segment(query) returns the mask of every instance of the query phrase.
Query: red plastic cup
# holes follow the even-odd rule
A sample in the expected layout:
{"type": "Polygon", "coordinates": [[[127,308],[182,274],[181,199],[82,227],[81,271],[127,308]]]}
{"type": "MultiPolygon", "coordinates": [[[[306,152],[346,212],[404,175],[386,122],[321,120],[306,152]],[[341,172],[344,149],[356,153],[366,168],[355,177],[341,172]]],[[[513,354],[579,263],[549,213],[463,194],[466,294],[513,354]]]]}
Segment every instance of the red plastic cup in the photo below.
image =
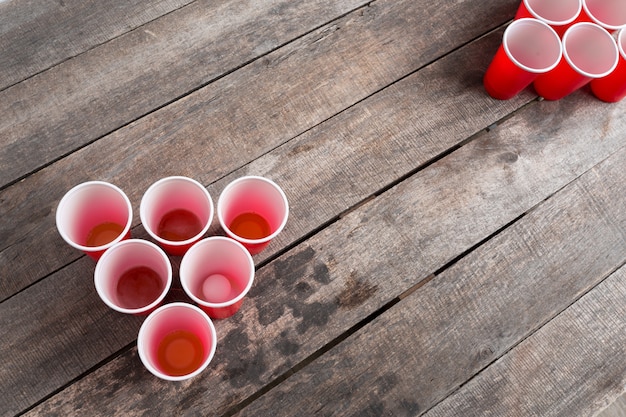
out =
{"type": "Polygon", "coordinates": [[[593,93],[598,99],[607,102],[617,102],[626,97],[626,28],[624,28],[619,31],[617,38],[617,43],[620,54],[620,58],[615,70],[605,77],[592,80],[590,85],[593,93]]]}
{"type": "Polygon", "coordinates": [[[116,311],[127,314],[146,315],[158,307],[165,297],[170,288],[172,281],[172,267],[166,254],[156,245],[148,241],[136,239],[129,239],[116,244],[104,253],[97,263],[94,274],[94,282],[98,294],[105,304],[116,311]]]}
{"type": "Polygon", "coordinates": [[[183,255],[188,249],[205,235],[211,224],[213,217],[213,202],[206,188],[196,181],[190,178],[179,176],[173,176],[161,179],[150,186],[142,198],[140,205],[140,217],[144,227],[149,234],[167,252],[172,255],[183,255]]]}
{"type": "Polygon", "coordinates": [[[289,212],[289,205],[285,194],[279,186],[269,179],[257,176],[245,176],[231,182],[222,192],[218,200],[217,208],[218,218],[221,226],[228,236],[243,244],[253,256],[262,251],[282,230],[286,224],[289,212]]]}
{"type": "Polygon", "coordinates": [[[520,4],[515,19],[528,18],[534,18],[540,20],[549,25],[556,31],[559,36],[563,36],[568,27],[574,23],[581,13],[582,7],[582,0],[523,0],[520,4]]]}
{"type": "Polygon", "coordinates": [[[59,203],[56,213],[56,226],[63,239],[70,245],[86,254],[97,261],[107,249],[122,240],[130,237],[130,230],[132,223],[132,207],[128,198],[122,190],[110,183],[99,181],[91,181],[77,185],[66,193],[59,203]]]}
{"type": "Polygon", "coordinates": [[[160,307],[150,314],[142,324],[138,333],[137,346],[139,357],[148,371],[162,379],[172,381],[182,381],[193,377],[201,373],[211,361],[215,353],[217,340],[215,329],[211,319],[201,310],[197,307],[186,303],[171,303],[160,307]]]}
{"type": "Polygon", "coordinates": [[[491,97],[502,100],[511,99],[530,84],[540,74],[545,73],[555,68],[561,58],[562,52],[562,46],[559,36],[548,24],[535,19],[523,18],[512,22],[505,30],[502,43],[486,72],[483,81],[485,89],[491,97]]]}
{"type": "Polygon", "coordinates": [[[583,8],[579,20],[582,21],[593,22],[611,32],[617,31],[626,26],[626,1],[622,0],[582,0],[583,8]]]}
{"type": "Polygon", "coordinates": [[[619,54],[615,41],[605,29],[593,23],[583,22],[574,25],[567,30],[563,38],[563,54],[564,58],[555,69],[545,74],[540,75],[534,82],[534,88],[539,95],[548,100],[558,100],[581,88],[595,78],[601,78],[606,76],[614,70],[618,62],[619,54]]]}
{"type": "Polygon", "coordinates": [[[220,319],[230,317],[238,311],[245,297],[253,283],[255,272],[253,260],[250,254],[244,246],[235,240],[225,237],[209,237],[197,243],[183,257],[180,268],[180,278],[182,287],[189,297],[199,305],[211,318],[220,319]]]}

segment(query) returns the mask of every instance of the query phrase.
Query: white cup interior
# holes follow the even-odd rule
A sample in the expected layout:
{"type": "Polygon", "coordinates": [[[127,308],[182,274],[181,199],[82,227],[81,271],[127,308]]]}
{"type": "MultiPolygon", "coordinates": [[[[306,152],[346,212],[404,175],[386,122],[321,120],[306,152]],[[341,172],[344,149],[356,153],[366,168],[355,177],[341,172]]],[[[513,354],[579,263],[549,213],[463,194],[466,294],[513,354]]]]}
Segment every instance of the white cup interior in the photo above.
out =
{"type": "Polygon", "coordinates": [[[221,237],[211,237],[203,240],[194,245],[184,256],[180,268],[180,277],[182,286],[185,291],[193,300],[202,305],[212,307],[224,307],[235,303],[245,296],[253,284],[255,270],[253,260],[248,251],[239,243],[229,238],[221,237]],[[203,293],[203,284],[207,278],[217,274],[229,277],[232,281],[237,291],[234,297],[227,301],[216,303],[207,301],[203,293]]]}
{"type": "Polygon", "coordinates": [[[137,341],[138,353],[145,367],[152,373],[162,379],[176,381],[188,379],[202,372],[213,358],[216,348],[217,339],[214,325],[208,316],[197,307],[186,303],[172,303],[160,307],[149,315],[140,328],[137,341]],[[169,334],[178,330],[185,330],[198,336],[203,346],[203,361],[199,368],[187,375],[177,376],[167,375],[159,366],[158,359],[158,347],[162,340],[169,334]]]}
{"type": "Polygon", "coordinates": [[[582,75],[591,78],[599,78],[607,75],[614,70],[618,62],[619,54],[617,46],[615,41],[607,31],[601,27],[592,23],[584,22],[575,24],[567,30],[563,38],[563,53],[570,66],[582,75]]]}
{"type": "Polygon", "coordinates": [[[537,18],[543,20],[550,25],[559,26],[568,24],[574,21],[580,13],[582,8],[582,0],[524,0],[525,6],[531,14],[537,18]]]}
{"type": "Polygon", "coordinates": [[[105,182],[93,181],[79,184],[66,193],[58,205],[56,215],[56,224],[59,232],[65,241],[74,247],[84,251],[97,251],[105,249],[123,238],[128,232],[132,224],[132,206],[126,195],[117,187],[105,182]],[[118,224],[124,228],[122,233],[115,240],[108,244],[96,247],[87,246],[88,233],[95,227],[106,222],[110,222],[118,224]]]}
{"type": "Polygon", "coordinates": [[[172,279],[172,268],[168,257],[159,247],[148,241],[135,239],[129,239],[115,245],[104,253],[96,265],[94,276],[94,281],[97,292],[102,300],[110,307],[115,310],[124,313],[135,314],[150,310],[159,304],[165,297],[171,285],[172,279]],[[161,280],[163,289],[159,296],[147,305],[137,308],[128,308],[121,305],[118,295],[117,287],[120,277],[131,268],[145,266],[156,272],[161,280]]]}
{"type": "Polygon", "coordinates": [[[140,204],[140,217],[144,227],[152,237],[158,241],[174,245],[183,245],[205,234],[209,228],[213,215],[213,204],[210,196],[206,188],[196,181],[186,177],[167,177],[156,182],[145,192],[140,204]],[[157,231],[159,223],[165,214],[177,209],[185,209],[196,215],[203,225],[203,230],[193,237],[183,241],[169,241],[157,235],[157,231]]]}
{"type": "Polygon", "coordinates": [[[245,213],[257,213],[269,223],[271,234],[265,238],[255,240],[238,238],[239,240],[253,243],[270,240],[278,234],[284,227],[288,218],[289,208],[286,196],[280,187],[270,180],[265,178],[253,176],[246,176],[238,179],[230,183],[222,192],[218,201],[218,216],[221,226],[229,235],[234,236],[229,226],[238,215],[245,213]]]}
{"type": "Polygon", "coordinates": [[[545,23],[535,19],[519,19],[510,24],[505,31],[503,39],[503,44],[505,51],[509,57],[514,62],[521,68],[529,72],[536,73],[540,73],[549,71],[557,65],[562,55],[562,47],[560,39],[554,30],[545,23]]]}
{"type": "Polygon", "coordinates": [[[610,30],[617,30],[623,27],[626,27],[626,1],[622,0],[583,0],[583,6],[588,16],[596,23],[610,30]]]}

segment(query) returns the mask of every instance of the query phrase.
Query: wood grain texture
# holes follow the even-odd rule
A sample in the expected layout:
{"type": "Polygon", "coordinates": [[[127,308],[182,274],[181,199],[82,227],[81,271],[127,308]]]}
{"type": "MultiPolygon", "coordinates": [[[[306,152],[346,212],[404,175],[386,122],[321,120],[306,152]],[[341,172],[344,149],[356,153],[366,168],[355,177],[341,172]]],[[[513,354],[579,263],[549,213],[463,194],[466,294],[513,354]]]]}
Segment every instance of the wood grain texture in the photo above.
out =
{"type": "Polygon", "coordinates": [[[594,415],[606,405],[607,401],[622,392],[626,384],[626,305],[626,267],[622,267],[549,323],[522,342],[506,355],[425,415],[429,417],[444,416],[588,416],[594,415]]]}
{"type": "Polygon", "coordinates": [[[0,1],[0,48],[3,52],[0,56],[0,91],[8,87],[123,34],[189,3],[194,0],[163,0],[147,1],[135,0],[120,2],[115,1],[45,0],[0,1]]]}
{"type": "MultiPolygon", "coordinates": [[[[240,313],[231,319],[217,323],[219,342],[214,364],[198,378],[182,387],[160,382],[132,363],[137,360],[135,350],[119,357],[34,409],[29,415],[69,414],[79,402],[81,410],[87,412],[115,413],[123,409],[128,416],[154,412],[154,404],[148,399],[137,404],[129,400],[151,392],[150,399],[160,398],[159,408],[168,407],[166,412],[176,414],[188,410],[202,410],[205,415],[220,415],[272,381],[420,281],[539,203],[592,167],[588,142],[608,144],[613,141],[615,149],[596,147],[603,155],[596,164],[624,146],[619,139],[624,120],[617,109],[610,129],[603,133],[593,127],[603,123],[605,111],[582,94],[558,103],[543,103],[527,107],[498,129],[477,136],[473,141],[348,215],[258,271],[258,279],[240,313]],[[541,116],[556,105],[567,115],[559,122],[556,114],[543,120],[541,116]],[[88,387],[99,387],[96,394],[86,398],[81,394],[88,387]],[[129,365],[136,369],[120,380],[120,376],[129,365]],[[517,162],[511,162],[511,148],[518,154],[517,162]],[[549,139],[543,135],[548,127],[554,129],[549,139]],[[210,397],[196,395],[204,391],[213,393],[210,397]],[[482,155],[476,163],[469,163],[477,154],[482,155]],[[181,396],[185,389],[190,389],[189,395],[181,396]]],[[[579,265],[591,259],[581,257],[570,265],[581,273],[598,278],[623,258],[623,239],[609,224],[599,228],[595,223],[584,223],[576,233],[595,232],[611,250],[586,269],[579,265]]],[[[467,360],[471,375],[496,357],[487,348],[492,342],[496,348],[505,350],[515,342],[515,335],[499,340],[497,334],[494,341],[471,350],[467,360]]],[[[542,271],[550,265],[529,261],[523,265],[512,261],[503,265],[517,273],[542,271]]],[[[587,277],[568,285],[555,279],[555,286],[569,288],[574,294],[564,294],[563,303],[571,300],[589,282],[587,277]]],[[[547,244],[562,245],[547,225],[545,235],[537,236],[539,243],[544,236],[547,244]]],[[[581,221],[602,223],[608,217],[581,216],[581,221]]],[[[549,305],[547,316],[557,314],[559,306],[549,305]]],[[[515,239],[507,255],[516,251],[519,243],[515,239]]],[[[523,332],[538,325],[530,319],[523,332]]],[[[560,207],[550,214],[559,220],[560,207]]],[[[473,299],[475,291],[460,291],[473,299]]],[[[624,180],[618,169],[614,181],[624,180]]],[[[620,184],[611,186],[618,195],[620,184]]],[[[449,384],[440,394],[453,390],[449,384]]]]}
{"type": "MultiPolygon", "coordinates": [[[[348,339],[244,409],[238,416],[296,416],[310,414],[325,416],[418,416],[435,406],[430,415],[445,416],[496,416],[542,415],[585,416],[599,405],[610,391],[620,392],[626,379],[626,363],[616,364],[625,353],[626,327],[624,267],[604,284],[599,284],[626,261],[626,184],[624,180],[626,152],[624,148],[590,171],[393,307],[348,339]],[[572,303],[591,289],[592,294],[570,309],[572,303]],[[569,309],[538,333],[533,334],[565,309],[569,309]],[[459,393],[437,406],[460,387],[459,393]]],[[[395,270],[389,268],[388,277],[395,275],[395,270]]],[[[413,227],[403,223],[410,233],[413,227]]]]}
{"type": "MultiPolygon", "coordinates": [[[[598,415],[598,417],[626,417],[626,393],[619,397],[612,403],[606,408],[601,411],[598,415]]],[[[626,389],[626,384],[624,388],[626,389]]]]}
{"type": "Polygon", "coordinates": [[[0,137],[5,138],[0,149],[0,185],[5,185],[171,102],[311,30],[363,4],[363,0],[334,1],[320,0],[315,2],[275,0],[256,3],[243,0],[219,1],[199,0],[93,49],[12,87],[0,92],[0,137]]]}
{"type": "MultiPolygon", "coordinates": [[[[370,9],[371,15],[355,13],[337,22],[342,27],[340,36],[329,27],[324,27],[168,106],[108,136],[0,192],[0,215],[12,219],[12,223],[0,224],[0,300],[77,258],[78,254],[62,242],[54,226],[54,210],[62,195],[74,185],[89,179],[99,179],[117,184],[130,196],[136,214],[141,196],[151,183],[166,175],[188,175],[207,185],[226,175],[340,112],[452,48],[461,34],[423,28],[411,38],[398,28],[399,4],[391,2],[370,9]],[[48,253],[52,255],[33,264],[28,253],[48,253]],[[350,60],[344,58],[350,50],[350,60]],[[268,115],[267,107],[275,111],[268,115]]],[[[389,143],[388,157],[400,157],[403,166],[391,160],[386,165],[396,165],[387,174],[407,172],[531,100],[533,95],[527,93],[510,102],[496,103],[483,93],[481,75],[501,37],[495,35],[463,56],[475,67],[458,77],[458,63],[451,60],[428,76],[440,73],[434,81],[420,76],[409,91],[420,96],[420,100],[398,89],[372,109],[382,114],[362,112],[352,125],[366,135],[369,124],[377,126],[376,136],[367,136],[369,145],[361,151],[375,156],[381,139],[391,138],[401,147],[392,155],[394,143],[389,143]],[[381,107],[402,99],[407,108],[393,115],[381,107]],[[457,111],[454,102],[445,102],[442,98],[460,95],[467,100],[457,111]],[[427,143],[417,163],[411,158],[409,150],[427,143]],[[446,123],[450,113],[458,123],[446,123]],[[429,138],[415,143],[414,136],[429,138]],[[399,126],[387,124],[387,116],[399,126]],[[420,101],[436,104],[422,107],[420,101]],[[442,142],[439,129],[447,135],[442,142]]],[[[335,203],[346,198],[342,211],[388,184],[388,177],[378,182],[367,180],[373,186],[351,198],[329,193],[335,203]]],[[[307,230],[283,235],[298,238],[338,214],[321,212],[314,215],[307,230]]],[[[465,37],[486,29],[480,16],[465,20],[458,30],[466,31],[465,37]]],[[[466,16],[471,3],[454,4],[454,16],[466,16]]],[[[326,136],[324,142],[341,149],[341,142],[331,143],[339,137],[326,136]]],[[[337,176],[350,180],[352,173],[333,168],[337,176]]],[[[377,177],[363,167],[356,167],[363,177],[377,177]]],[[[411,10],[419,16],[420,4],[411,2],[411,10]]],[[[351,131],[342,131],[343,140],[355,136],[351,131]]],[[[449,13],[436,14],[442,22],[450,18],[449,13]]],[[[310,190],[295,190],[294,200],[301,193],[310,194],[310,190]]],[[[311,145],[303,145],[291,158],[311,145]]]]}
{"type": "MultiPolygon", "coordinates": [[[[323,177],[318,179],[320,186],[325,183],[324,188],[320,188],[320,192],[316,193],[318,200],[315,204],[319,206],[321,201],[331,196],[336,205],[344,205],[338,208],[344,211],[348,206],[344,204],[350,204],[354,201],[358,201],[363,196],[355,195],[346,200],[341,198],[341,196],[334,194],[333,183],[336,185],[339,181],[353,180],[351,174],[345,177],[340,175],[336,177],[333,181],[327,183],[323,177]],[[325,190],[323,195],[321,190],[325,190]]],[[[308,197],[309,192],[306,187],[306,183],[311,184],[310,179],[306,177],[299,177],[299,182],[283,184],[288,187],[286,189],[291,200],[292,210],[310,210],[310,208],[302,206],[297,202],[306,196],[308,197]]],[[[293,152],[293,147],[278,148],[273,154],[267,156],[270,160],[287,156],[290,166],[298,165],[298,155],[303,155],[300,164],[310,164],[311,153],[301,151],[305,150],[300,148],[300,152],[293,152]]],[[[494,117],[492,113],[485,114],[486,119],[478,117],[474,119],[477,125],[469,124],[460,130],[453,129],[450,131],[452,143],[453,144],[461,140],[473,131],[491,123],[492,117],[494,117]]],[[[292,233],[291,240],[318,226],[320,221],[333,216],[332,212],[326,209],[321,211],[316,216],[311,213],[312,217],[308,219],[306,224],[307,230],[300,230],[296,223],[296,228],[289,232],[285,230],[284,234],[292,233]]],[[[119,329],[114,325],[115,321],[115,317],[111,317],[109,323],[115,329],[116,337],[123,338],[124,336],[129,343],[136,337],[136,330],[122,327],[119,329]],[[120,333],[117,333],[118,329],[120,333]]],[[[54,341],[43,343],[39,346],[33,347],[33,351],[28,354],[38,356],[45,355],[44,351],[53,352],[58,346],[58,342],[54,341]]],[[[369,193],[373,192],[378,189],[397,174],[397,170],[400,166],[396,164],[396,170],[386,173],[387,177],[382,177],[378,183],[373,183],[371,190],[363,190],[369,193]]],[[[470,52],[469,56],[473,56],[475,61],[469,61],[470,65],[473,62],[478,63],[482,59],[484,44],[478,42],[470,52]]],[[[238,395],[230,399],[222,400],[222,402],[216,401],[215,407],[226,407],[234,404],[236,400],[245,397],[246,391],[241,389],[238,395]]],[[[328,131],[322,129],[319,134],[321,142],[315,148],[323,146],[331,146],[333,150],[336,144],[332,141],[329,141],[328,131]]],[[[468,97],[479,96],[479,102],[489,100],[480,90],[478,78],[476,81],[476,88],[467,91],[468,97]]],[[[66,340],[76,340],[79,344],[80,337],[75,334],[71,331],[72,325],[70,321],[68,331],[61,336],[61,340],[65,340],[63,343],[70,343],[66,340]]],[[[433,78],[437,71],[428,70],[424,75],[420,75],[416,82],[416,86],[421,86],[424,80],[433,78]]],[[[450,84],[452,87],[451,91],[447,93],[447,96],[453,95],[457,96],[461,90],[468,88],[461,83],[457,84],[450,84]]],[[[47,389],[52,390],[55,385],[63,385],[63,378],[47,380],[46,382],[50,388],[47,389]]],[[[281,349],[277,351],[282,357],[282,352],[286,350],[288,352],[291,346],[297,346],[290,342],[281,343],[281,349]]],[[[357,163],[351,163],[345,166],[355,171],[355,175],[359,172],[364,173],[357,163]]],[[[357,155],[349,148],[345,148],[343,152],[336,154],[344,158],[351,154],[357,155]]],[[[55,283],[57,279],[65,279],[63,275],[55,274],[45,279],[55,283]]],[[[77,362],[76,371],[80,372],[83,368],[81,363],[85,361],[84,357],[80,357],[75,361],[77,362]]],[[[370,144],[363,144],[367,147],[379,140],[378,134],[374,134],[369,137],[370,144]]],[[[31,384],[30,378],[39,378],[35,372],[35,375],[24,375],[24,383],[31,384]]],[[[94,314],[103,314],[104,305],[96,305],[94,314]]],[[[388,103],[395,103],[398,97],[393,95],[389,95],[386,99],[388,103]]],[[[15,303],[20,304],[24,298],[23,299],[21,293],[12,299],[15,303]]],[[[359,296],[354,299],[349,297],[343,301],[348,304],[354,303],[359,300],[359,296]]],[[[406,165],[405,169],[411,169],[414,162],[407,159],[405,163],[406,165]]],[[[324,265],[312,268],[312,273],[316,273],[321,269],[323,271],[324,265]]],[[[101,360],[107,357],[112,352],[104,350],[102,354],[101,360]]],[[[274,273],[270,269],[266,280],[272,280],[274,273]]],[[[63,243],[57,243],[58,248],[53,249],[57,252],[65,246],[63,243]]],[[[94,159],[86,161],[79,159],[82,163],[95,163],[95,156],[94,159]]],[[[258,164],[268,167],[271,166],[264,162],[264,157],[258,164]]],[[[145,374],[138,374],[139,381],[145,380],[145,374]]],[[[496,36],[486,43],[492,47],[496,36]]],[[[416,141],[412,143],[419,151],[420,143],[416,141]]],[[[29,320],[29,314],[19,316],[24,320],[29,320]]],[[[314,144],[310,138],[303,138],[308,144],[314,144]]],[[[441,143],[439,149],[442,150],[449,144],[441,143]]],[[[220,328],[221,332],[230,333],[228,326],[226,329],[220,328]]],[[[90,261],[86,261],[84,257],[81,261],[85,261],[82,265],[90,265],[90,261]]],[[[4,349],[9,349],[8,345],[0,346],[0,352],[4,349]]],[[[432,104],[433,112],[437,107],[437,102],[432,104]]],[[[356,285],[358,289],[359,281],[357,279],[352,285],[356,285]]],[[[211,190],[214,197],[218,195],[215,190],[211,190]]],[[[134,229],[139,233],[143,232],[141,228],[134,229]]],[[[56,231],[52,230],[51,235],[56,237],[56,231]]],[[[338,323],[339,327],[337,331],[340,332],[343,327],[338,323]]],[[[506,111],[511,111],[504,108],[501,114],[505,114],[506,111]]],[[[15,365],[15,369],[24,369],[18,365],[15,365]]],[[[312,203],[307,200],[303,204],[308,205],[312,203]]],[[[358,320],[358,315],[353,316],[354,321],[358,320]]],[[[16,327],[20,328],[20,321],[17,321],[16,327]]],[[[285,364],[282,369],[287,369],[289,364],[285,364]]],[[[468,103],[474,103],[474,99],[469,99],[468,103]]],[[[382,155],[386,158],[392,157],[392,155],[382,155]]],[[[0,306],[0,315],[4,314],[2,311],[2,306],[0,306]]],[[[107,385],[102,389],[110,389],[111,387],[107,385]]],[[[304,216],[304,213],[300,212],[297,216],[304,216]]],[[[220,182],[217,185],[221,186],[225,180],[220,182]]],[[[455,55],[449,59],[458,59],[455,55]]],[[[393,294],[387,296],[387,298],[393,298],[393,294]]],[[[279,173],[275,173],[274,178],[278,177],[279,173]]],[[[141,196],[130,196],[134,199],[141,196]]],[[[364,293],[368,293],[366,285],[364,293]]],[[[98,362],[97,358],[92,360],[96,363],[98,362]]],[[[50,366],[54,366],[54,362],[50,362],[50,366]]],[[[52,187],[42,187],[49,190],[52,187]]],[[[26,297],[30,296],[30,293],[23,296],[26,297]]],[[[16,375],[14,381],[19,380],[16,375]]],[[[233,382],[236,384],[243,384],[240,382],[233,382]]],[[[83,279],[81,276],[74,279],[83,279]]],[[[118,406],[113,403],[111,407],[118,406]]],[[[515,103],[509,103],[512,107],[515,103]]],[[[264,379],[272,378],[266,376],[264,379]]],[[[224,389],[228,390],[228,385],[224,389]]],[[[301,146],[297,143],[295,146],[301,146]]],[[[524,100],[528,100],[527,96],[524,100]]],[[[360,116],[357,120],[361,120],[360,116]]],[[[362,129],[366,129],[364,125],[362,129]]],[[[349,294],[348,290],[345,294],[349,294]]],[[[437,90],[441,93],[442,90],[437,90]]],[[[382,103],[377,104],[382,106],[382,103]]],[[[332,132],[330,137],[333,137],[332,132]]],[[[19,386],[20,383],[15,383],[19,386]]],[[[309,256],[309,262],[311,261],[309,256]]]]}

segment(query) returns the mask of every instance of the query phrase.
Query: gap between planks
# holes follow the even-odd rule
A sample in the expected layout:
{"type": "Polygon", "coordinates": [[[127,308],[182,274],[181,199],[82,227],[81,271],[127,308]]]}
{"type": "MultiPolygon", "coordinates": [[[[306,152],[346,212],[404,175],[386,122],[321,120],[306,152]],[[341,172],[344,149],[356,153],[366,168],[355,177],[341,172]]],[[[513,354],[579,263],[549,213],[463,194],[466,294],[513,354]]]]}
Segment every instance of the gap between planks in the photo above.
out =
{"type": "MultiPolygon", "coordinates": [[[[222,417],[230,417],[236,414],[310,364],[337,346],[380,316],[384,314],[402,300],[408,297],[441,274],[450,268],[518,222],[535,209],[549,200],[583,176],[612,157],[608,156],[561,187],[522,214],[463,252],[429,275],[425,277],[416,284],[372,313],[321,348],[313,354],[307,357],[260,389],[252,395],[243,400],[223,414],[222,417]]],[[[496,357],[445,397],[420,413],[424,414],[431,410],[481,375],[488,368],[526,340],[533,337],[541,328],[559,317],[582,298],[602,283],[618,270],[626,265],[626,261],[618,265],[608,273],[597,284],[583,292],[549,319],[540,323],[526,335],[496,357]]],[[[386,188],[382,191],[364,199],[340,215],[335,221],[339,220],[348,214],[369,203],[390,189],[426,168],[435,162],[470,142],[475,134],[452,150],[423,165],[414,172],[386,188]]],[[[321,229],[300,240],[295,246],[309,239],[318,233],[321,229]]],[[[497,122],[484,130],[493,131],[501,122],[497,122]]],[[[534,102],[543,101],[539,98],[519,109],[523,108],[534,102]]],[[[511,118],[510,114],[505,119],[511,118]]]]}
{"type": "MultiPolygon", "coordinates": [[[[148,111],[133,118],[119,125],[114,129],[107,131],[59,156],[46,162],[26,173],[4,184],[0,185],[0,192],[12,186],[28,177],[82,149],[91,145],[99,140],[144,118],[189,96],[217,81],[251,64],[260,60],[282,48],[307,36],[325,26],[331,25],[335,21],[340,20],[353,13],[361,9],[369,7],[375,0],[372,0],[366,4],[350,10],[330,20],[312,28],[287,41],[282,43],[271,49],[231,68],[226,70],[220,74],[159,105],[154,107],[148,111]]],[[[5,88],[0,89],[0,93],[9,88],[40,74],[59,66],[68,61],[78,57],[103,45],[107,44],[128,34],[141,29],[145,26],[161,18],[177,11],[193,5],[198,0],[195,0],[187,4],[119,35],[64,60],[5,88]]],[[[290,140],[326,121],[326,119],[302,132],[290,139],[290,140]]],[[[344,108],[336,114],[339,114],[345,110],[344,108]]]]}

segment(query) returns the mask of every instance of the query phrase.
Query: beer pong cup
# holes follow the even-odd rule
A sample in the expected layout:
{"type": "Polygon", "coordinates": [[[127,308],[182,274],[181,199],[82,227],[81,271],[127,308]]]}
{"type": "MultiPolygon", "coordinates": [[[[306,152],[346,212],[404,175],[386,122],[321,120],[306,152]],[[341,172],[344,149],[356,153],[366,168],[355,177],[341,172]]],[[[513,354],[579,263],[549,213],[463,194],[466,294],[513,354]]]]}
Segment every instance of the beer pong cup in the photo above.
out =
{"type": "Polygon", "coordinates": [[[251,255],[241,243],[227,237],[210,237],[200,241],[190,249],[183,257],[180,268],[180,278],[182,287],[188,296],[200,306],[211,318],[220,319],[230,317],[238,311],[253,282],[255,272],[254,265],[251,255]]]}
{"type": "Polygon", "coordinates": [[[142,324],[138,333],[137,346],[139,356],[142,362],[149,372],[162,379],[172,381],[181,381],[194,377],[203,371],[211,361],[215,353],[217,339],[214,325],[208,316],[197,307],[190,304],[177,302],[163,305],[150,314],[142,324]]]}
{"type": "Polygon", "coordinates": [[[139,315],[146,315],[158,307],[165,297],[172,283],[172,267],[166,254],[156,245],[145,240],[129,239],[116,244],[104,253],[97,263],[94,274],[94,281],[97,293],[105,304],[118,312],[139,315]]]}
{"type": "Polygon", "coordinates": [[[523,0],[520,4],[515,19],[528,18],[534,18],[542,21],[549,25],[556,31],[559,36],[563,36],[566,30],[580,15],[582,8],[582,0],[523,0]]]}
{"type": "Polygon", "coordinates": [[[620,54],[620,58],[617,66],[613,72],[602,78],[595,79],[591,81],[591,89],[594,95],[599,99],[606,102],[617,102],[623,99],[626,95],[626,28],[622,28],[619,32],[617,38],[617,43],[620,54]]]}
{"type": "Polygon", "coordinates": [[[561,58],[562,52],[562,46],[558,34],[547,24],[539,20],[527,18],[523,18],[512,22],[504,32],[502,43],[487,70],[484,76],[483,83],[488,94],[494,98],[504,100],[511,99],[526,87],[540,74],[545,73],[555,68],[561,58]]]}
{"type": "Polygon", "coordinates": [[[91,181],[77,185],[67,192],[58,204],[56,215],[56,226],[63,239],[71,246],[82,251],[95,260],[99,259],[106,250],[118,242],[130,236],[130,230],[132,222],[132,207],[128,198],[122,190],[110,183],[99,181],[91,181]]]}
{"type": "Polygon", "coordinates": [[[622,0],[582,0],[583,6],[583,10],[581,13],[580,21],[587,21],[595,23],[604,28],[608,31],[613,32],[618,30],[626,26],[626,1],[622,0]]]}
{"type": "Polygon", "coordinates": [[[167,252],[172,255],[182,255],[208,231],[213,217],[213,205],[212,200],[206,188],[196,181],[190,178],[179,176],[173,176],[160,179],[149,187],[142,198],[140,205],[140,217],[144,227],[149,234],[167,252]]]}
{"type": "Polygon", "coordinates": [[[605,29],[593,23],[587,22],[581,22],[570,27],[566,32],[563,38],[563,54],[564,58],[555,69],[545,74],[540,75],[534,82],[534,88],[539,95],[548,100],[558,100],[581,88],[595,78],[605,77],[615,69],[619,56],[618,50],[614,39],[605,29]]]}
{"type": "Polygon", "coordinates": [[[283,229],[287,221],[289,210],[287,198],[281,188],[271,180],[257,176],[246,176],[235,180],[226,186],[219,197],[217,207],[218,218],[221,226],[228,236],[242,243],[253,255],[262,251],[283,229]]]}

